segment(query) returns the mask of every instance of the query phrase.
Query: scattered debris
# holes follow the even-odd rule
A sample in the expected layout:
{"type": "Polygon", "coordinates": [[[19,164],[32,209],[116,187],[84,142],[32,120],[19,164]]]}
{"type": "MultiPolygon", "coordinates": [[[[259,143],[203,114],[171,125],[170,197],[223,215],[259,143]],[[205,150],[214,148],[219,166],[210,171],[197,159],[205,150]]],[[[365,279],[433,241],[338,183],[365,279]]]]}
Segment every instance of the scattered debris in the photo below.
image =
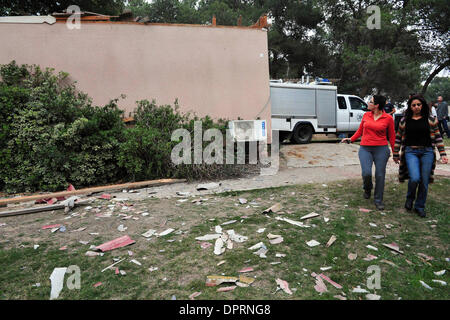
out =
{"type": "Polygon", "coordinates": [[[319,216],[320,216],[320,214],[313,212],[311,213],[301,217],[300,220],[304,220],[312,218],[319,216]]]}
{"type": "Polygon", "coordinates": [[[282,208],[281,204],[279,203],[277,203],[275,204],[269,208],[263,211],[263,213],[275,213],[281,210],[282,208]]]}
{"type": "Polygon", "coordinates": [[[219,285],[223,283],[235,283],[238,279],[237,277],[223,276],[207,276],[206,285],[207,286],[215,286],[219,285]]]}
{"type": "MultiPolygon", "coordinates": [[[[333,281],[328,277],[322,273],[317,276],[319,276],[324,280],[331,284],[333,286],[338,289],[342,289],[342,286],[333,281]]],[[[316,274],[315,273],[311,274],[315,277],[316,277],[316,274]]]]}
{"type": "Polygon", "coordinates": [[[371,245],[367,245],[366,247],[373,250],[378,251],[378,248],[375,247],[371,245]]]}
{"type": "Polygon", "coordinates": [[[367,294],[366,297],[367,300],[380,300],[381,298],[381,296],[374,294],[367,294]]]}
{"type": "Polygon", "coordinates": [[[191,300],[195,300],[194,298],[200,295],[201,295],[202,292],[195,292],[193,293],[189,296],[190,301],[191,300]]]}
{"type": "Polygon", "coordinates": [[[371,261],[377,259],[377,257],[373,255],[369,254],[366,256],[367,257],[362,260],[366,261],[371,261]]]}
{"type": "Polygon", "coordinates": [[[262,233],[267,229],[265,228],[261,228],[257,230],[257,233],[262,233]]]}
{"type": "Polygon", "coordinates": [[[332,235],[328,241],[326,245],[326,247],[330,247],[336,240],[337,239],[336,236],[332,235]]]}
{"type": "Polygon", "coordinates": [[[446,271],[447,270],[440,270],[442,271],[434,272],[435,275],[440,276],[444,275],[446,271]]]}
{"type": "Polygon", "coordinates": [[[145,237],[145,238],[149,238],[154,235],[156,234],[156,230],[152,229],[149,230],[141,235],[145,237]]]}
{"type": "Polygon", "coordinates": [[[125,226],[121,224],[117,229],[117,230],[121,232],[126,231],[128,227],[123,227],[125,226]]]}
{"type": "Polygon", "coordinates": [[[425,255],[426,254],[421,253],[417,253],[418,256],[423,257],[426,261],[430,261],[434,259],[433,257],[425,255]]]}
{"type": "Polygon", "coordinates": [[[52,225],[47,225],[42,227],[42,230],[48,229],[52,229],[56,228],[58,229],[63,225],[59,224],[56,224],[52,225]]]}
{"type": "Polygon", "coordinates": [[[317,292],[322,293],[326,292],[328,291],[326,286],[323,280],[320,276],[317,276],[316,278],[316,282],[314,288],[317,292]]]}
{"type": "Polygon", "coordinates": [[[277,277],[276,282],[280,289],[281,289],[286,293],[292,295],[292,291],[289,289],[289,285],[287,281],[278,278],[277,277]]]}
{"type": "Polygon", "coordinates": [[[363,208],[359,208],[360,213],[361,212],[363,212],[367,213],[373,211],[368,209],[363,208]]]}
{"type": "Polygon", "coordinates": [[[247,200],[243,198],[239,198],[240,205],[241,204],[247,204],[248,201],[247,200]]]}
{"type": "Polygon", "coordinates": [[[432,282],[438,283],[443,286],[445,286],[448,284],[444,281],[440,280],[434,280],[433,278],[432,282]]]}
{"type": "Polygon", "coordinates": [[[105,268],[100,272],[103,272],[111,268],[117,264],[123,261],[124,260],[126,259],[124,258],[120,260],[105,268]]]}
{"type": "Polygon", "coordinates": [[[326,271],[332,269],[332,267],[321,267],[320,270],[322,271],[326,271]]]}
{"type": "Polygon", "coordinates": [[[158,234],[158,237],[165,236],[173,232],[174,231],[176,230],[172,228],[169,228],[164,231],[158,234]]]}
{"type": "Polygon", "coordinates": [[[220,261],[217,265],[218,266],[222,265],[223,264],[227,261],[225,260],[220,261]]]}
{"type": "Polygon", "coordinates": [[[67,250],[67,246],[64,246],[60,248],[58,249],[61,250],[64,251],[62,250],[67,250]]]}
{"type": "Polygon", "coordinates": [[[81,227],[78,229],[70,231],[73,232],[80,232],[85,230],[87,228],[85,227],[81,227]]]}
{"type": "Polygon", "coordinates": [[[90,257],[99,256],[103,255],[103,253],[91,251],[87,251],[85,254],[85,255],[90,257]]]}
{"type": "Polygon", "coordinates": [[[217,292],[227,292],[232,291],[238,286],[231,286],[229,287],[224,287],[217,289],[217,292]]]}
{"type": "Polygon", "coordinates": [[[393,242],[394,243],[388,244],[383,244],[383,246],[384,246],[399,253],[403,254],[404,252],[400,250],[398,245],[397,244],[393,242]]]}
{"type": "Polygon", "coordinates": [[[286,218],[279,217],[275,217],[276,220],[284,221],[291,224],[301,227],[305,228],[309,228],[311,226],[305,225],[301,222],[300,222],[286,218]]]}
{"type": "Polygon", "coordinates": [[[282,257],[286,257],[286,254],[276,253],[276,255],[275,256],[279,258],[282,257]]]}
{"type": "Polygon", "coordinates": [[[35,245],[33,246],[34,250],[35,250],[40,247],[38,246],[40,245],[35,245]]]}
{"type": "Polygon", "coordinates": [[[93,285],[94,288],[101,286],[103,283],[101,282],[99,282],[93,285]]]}
{"type": "Polygon", "coordinates": [[[196,237],[195,240],[204,241],[214,240],[219,238],[222,236],[219,234],[209,234],[204,236],[198,237],[196,237]]]}
{"type": "Polygon", "coordinates": [[[51,283],[51,287],[50,300],[56,299],[60,296],[59,295],[63,288],[64,282],[64,278],[67,268],[63,267],[64,268],[55,268],[52,273],[50,277],[51,283]]]}
{"type": "Polygon", "coordinates": [[[200,245],[202,249],[206,249],[210,247],[211,245],[212,247],[212,244],[208,242],[201,242],[200,245]]]}
{"type": "Polygon", "coordinates": [[[244,268],[238,271],[240,273],[245,273],[254,271],[255,270],[251,267],[246,267],[248,268],[244,268]]]}
{"type": "Polygon", "coordinates": [[[324,217],[324,222],[327,223],[330,219],[326,217],[324,217]]]}
{"type": "Polygon", "coordinates": [[[394,267],[398,267],[397,268],[399,267],[394,263],[388,260],[382,259],[384,260],[381,260],[379,261],[390,265],[394,267]]]}
{"type": "Polygon", "coordinates": [[[318,245],[319,245],[321,244],[317,241],[313,239],[314,240],[311,240],[305,243],[310,247],[314,247],[318,245]]]}
{"type": "Polygon", "coordinates": [[[378,226],[374,223],[370,223],[368,224],[372,227],[376,227],[378,226]]]}
{"type": "Polygon", "coordinates": [[[214,254],[217,255],[221,255],[224,251],[225,253],[225,248],[223,248],[224,244],[224,242],[221,237],[220,237],[216,239],[214,250],[214,254]]]}
{"type": "Polygon", "coordinates": [[[131,239],[128,235],[121,237],[105,243],[101,245],[96,247],[96,250],[100,250],[100,251],[104,252],[112,250],[130,245],[135,243],[135,241],[131,239]]]}
{"type": "Polygon", "coordinates": [[[341,295],[335,295],[334,298],[336,298],[340,300],[347,300],[347,298],[341,295]]]}
{"type": "Polygon", "coordinates": [[[134,263],[140,266],[142,265],[140,262],[135,259],[131,259],[133,260],[130,260],[130,262],[134,263]]]}
{"type": "Polygon", "coordinates": [[[159,270],[158,269],[158,267],[150,267],[149,270],[151,272],[159,270]]]}
{"type": "Polygon", "coordinates": [[[277,238],[269,240],[270,244],[278,244],[283,242],[283,237],[277,237],[277,238]]]}
{"type": "Polygon", "coordinates": [[[422,286],[426,288],[426,289],[433,290],[433,288],[432,288],[424,282],[422,280],[418,281],[420,282],[422,286]]]}
{"type": "Polygon", "coordinates": [[[357,254],[351,253],[348,254],[348,259],[351,260],[355,260],[357,258],[357,254]]]}
{"type": "Polygon", "coordinates": [[[368,293],[368,291],[367,290],[362,288],[358,285],[357,287],[352,290],[352,293],[368,293]]]}
{"type": "Polygon", "coordinates": [[[231,224],[236,222],[238,220],[232,220],[225,222],[220,225],[226,225],[231,224]]]}

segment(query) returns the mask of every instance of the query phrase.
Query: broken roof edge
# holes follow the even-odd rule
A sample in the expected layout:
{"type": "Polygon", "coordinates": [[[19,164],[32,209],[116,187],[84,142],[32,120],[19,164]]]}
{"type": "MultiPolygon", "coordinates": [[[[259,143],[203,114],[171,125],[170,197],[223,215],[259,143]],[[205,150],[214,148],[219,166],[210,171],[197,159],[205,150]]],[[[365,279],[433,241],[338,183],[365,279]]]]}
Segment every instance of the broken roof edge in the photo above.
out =
{"type": "MultiPolygon", "coordinates": [[[[189,24],[183,24],[161,23],[143,23],[139,22],[121,21],[106,21],[101,20],[91,21],[83,21],[82,19],[81,23],[98,24],[127,24],[131,25],[154,26],[164,26],[193,27],[197,27],[220,28],[228,28],[248,30],[267,30],[267,27],[251,26],[237,26],[215,25],[189,24]]],[[[66,21],[58,20],[57,19],[56,23],[66,23],[66,21]]]]}

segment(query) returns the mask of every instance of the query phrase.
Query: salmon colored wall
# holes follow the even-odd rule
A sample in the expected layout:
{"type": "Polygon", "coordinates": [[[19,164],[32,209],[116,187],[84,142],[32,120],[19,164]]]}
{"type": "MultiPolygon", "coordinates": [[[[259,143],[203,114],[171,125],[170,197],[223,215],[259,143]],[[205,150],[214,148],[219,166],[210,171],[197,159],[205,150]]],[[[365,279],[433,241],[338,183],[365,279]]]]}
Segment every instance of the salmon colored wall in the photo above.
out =
{"type": "Polygon", "coordinates": [[[120,102],[120,107],[125,110],[126,117],[136,107],[135,101],[142,99],[156,99],[158,104],[173,104],[175,97],[179,99],[181,111],[193,111],[200,116],[209,115],[214,118],[243,119],[254,119],[262,111],[259,118],[267,120],[269,137],[270,137],[270,98],[267,31],[256,29],[192,26],[149,25],[102,23],[82,23],[81,29],[69,30],[64,23],[46,24],[12,24],[0,23],[0,39],[3,45],[0,51],[0,64],[8,63],[13,60],[20,64],[37,64],[43,67],[51,67],[58,71],[66,71],[71,75],[71,79],[77,81],[77,87],[93,98],[94,104],[102,105],[124,93],[128,97],[120,102]]]}

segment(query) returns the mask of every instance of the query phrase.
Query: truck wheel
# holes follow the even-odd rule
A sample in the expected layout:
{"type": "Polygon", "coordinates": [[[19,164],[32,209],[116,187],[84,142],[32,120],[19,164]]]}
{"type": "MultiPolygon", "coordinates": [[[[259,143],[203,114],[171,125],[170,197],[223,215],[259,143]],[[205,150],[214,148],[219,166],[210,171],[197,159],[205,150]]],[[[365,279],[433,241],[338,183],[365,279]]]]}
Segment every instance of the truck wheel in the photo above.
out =
{"type": "Polygon", "coordinates": [[[312,138],[313,134],[313,129],[311,125],[306,124],[302,124],[297,126],[292,135],[291,140],[293,143],[300,144],[306,144],[310,142],[312,138]]]}
{"type": "Polygon", "coordinates": [[[279,141],[280,145],[284,140],[286,140],[290,134],[290,132],[283,131],[279,131],[279,141]]]}

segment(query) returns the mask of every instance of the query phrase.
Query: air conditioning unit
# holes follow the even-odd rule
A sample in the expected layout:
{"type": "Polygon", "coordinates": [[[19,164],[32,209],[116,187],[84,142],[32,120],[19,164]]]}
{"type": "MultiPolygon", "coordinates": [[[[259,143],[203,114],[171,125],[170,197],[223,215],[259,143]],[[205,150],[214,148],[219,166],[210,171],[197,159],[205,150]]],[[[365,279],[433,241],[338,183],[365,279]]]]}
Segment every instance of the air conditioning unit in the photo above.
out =
{"type": "Polygon", "coordinates": [[[267,138],[267,125],[266,120],[235,120],[229,122],[228,126],[230,130],[233,140],[238,142],[249,141],[265,141],[267,138]]]}

